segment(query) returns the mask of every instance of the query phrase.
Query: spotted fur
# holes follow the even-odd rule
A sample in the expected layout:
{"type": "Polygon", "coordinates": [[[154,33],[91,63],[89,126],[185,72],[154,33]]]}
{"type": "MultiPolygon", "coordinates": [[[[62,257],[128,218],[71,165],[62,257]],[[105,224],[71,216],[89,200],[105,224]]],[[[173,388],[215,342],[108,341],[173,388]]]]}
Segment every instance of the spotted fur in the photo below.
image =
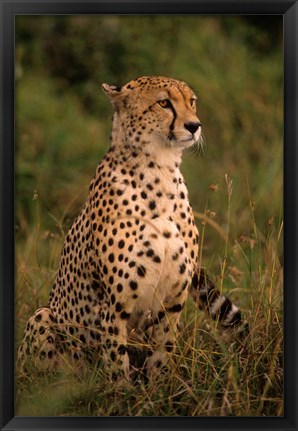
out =
{"type": "Polygon", "coordinates": [[[153,373],[166,362],[167,353],[175,349],[180,316],[190,291],[192,295],[214,318],[218,317],[225,327],[241,323],[240,311],[227,298],[220,296],[214,287],[198,274],[198,233],[189,201],[187,188],[179,168],[183,150],[199,141],[201,134],[201,124],[196,113],[196,96],[186,83],[172,79],[161,77],[141,77],[120,88],[103,84],[103,90],[111,101],[114,111],[110,149],[96,169],[85,205],[66,236],[62,252],[59,270],[50,294],[48,307],[40,308],[29,320],[19,352],[19,357],[22,362],[37,360],[46,368],[59,363],[59,358],[67,352],[76,362],[88,354],[92,360],[103,359],[108,373],[115,379],[122,373],[129,379],[132,364],[129,352],[133,343],[145,345],[148,353],[146,363],[148,375],[153,373]]]}

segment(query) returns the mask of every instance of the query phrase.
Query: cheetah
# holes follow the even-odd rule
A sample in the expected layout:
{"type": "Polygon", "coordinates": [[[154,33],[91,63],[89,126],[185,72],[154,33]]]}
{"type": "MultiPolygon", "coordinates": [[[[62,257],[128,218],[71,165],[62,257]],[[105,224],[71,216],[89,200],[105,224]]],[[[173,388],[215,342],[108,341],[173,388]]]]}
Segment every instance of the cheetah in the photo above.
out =
{"type": "Polygon", "coordinates": [[[130,356],[130,346],[137,341],[147,348],[145,367],[147,375],[153,375],[161,366],[166,366],[168,354],[174,351],[179,330],[180,317],[189,293],[214,319],[218,319],[225,328],[239,325],[242,321],[240,309],[227,298],[221,295],[198,265],[198,232],[188,197],[187,187],[179,168],[183,150],[201,141],[202,126],[196,112],[196,95],[185,82],[165,77],[140,77],[121,87],[102,84],[102,89],[112,103],[113,109],[111,144],[107,153],[98,166],[90,185],[88,198],[81,212],[67,233],[62,252],[59,270],[50,293],[48,306],[39,308],[28,321],[18,355],[22,363],[33,362],[43,369],[48,369],[59,364],[59,360],[66,352],[74,362],[86,358],[96,361],[102,360],[109,376],[115,381],[121,373],[126,379],[130,379],[133,360],[130,356]]]}

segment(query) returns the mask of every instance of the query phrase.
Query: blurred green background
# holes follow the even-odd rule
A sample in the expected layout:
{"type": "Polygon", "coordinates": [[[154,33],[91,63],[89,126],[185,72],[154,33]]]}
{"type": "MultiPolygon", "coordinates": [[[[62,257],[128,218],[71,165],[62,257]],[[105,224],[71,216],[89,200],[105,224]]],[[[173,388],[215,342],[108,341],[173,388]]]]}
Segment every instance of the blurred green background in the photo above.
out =
{"type": "MultiPolygon", "coordinates": [[[[121,85],[141,75],[161,75],[185,80],[198,94],[198,111],[205,139],[204,154],[186,150],[182,170],[186,179],[193,209],[201,213],[207,211],[217,225],[226,231],[228,202],[225,173],[233,180],[229,226],[230,244],[241,238],[254,238],[256,225],[264,237],[279,229],[282,217],[283,165],[283,61],[282,16],[116,16],[16,16],[16,224],[18,249],[24,254],[26,241],[37,225],[43,244],[40,253],[49,254],[50,238],[65,233],[87,197],[89,183],[101,158],[108,148],[112,110],[100,87],[103,82],[121,85]]],[[[210,227],[205,231],[203,259],[208,266],[217,261],[216,256],[224,251],[224,245],[216,229],[210,227]]],[[[53,269],[57,268],[58,252],[53,260],[53,269]]]]}

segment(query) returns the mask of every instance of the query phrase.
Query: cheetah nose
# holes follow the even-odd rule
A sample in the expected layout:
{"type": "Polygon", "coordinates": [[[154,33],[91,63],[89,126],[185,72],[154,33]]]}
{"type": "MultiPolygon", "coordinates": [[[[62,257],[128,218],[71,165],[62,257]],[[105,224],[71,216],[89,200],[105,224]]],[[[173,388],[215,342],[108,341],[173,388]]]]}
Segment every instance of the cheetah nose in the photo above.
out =
{"type": "Polygon", "coordinates": [[[185,123],[184,126],[190,133],[194,134],[201,125],[201,123],[199,122],[187,122],[189,123],[185,123]]]}

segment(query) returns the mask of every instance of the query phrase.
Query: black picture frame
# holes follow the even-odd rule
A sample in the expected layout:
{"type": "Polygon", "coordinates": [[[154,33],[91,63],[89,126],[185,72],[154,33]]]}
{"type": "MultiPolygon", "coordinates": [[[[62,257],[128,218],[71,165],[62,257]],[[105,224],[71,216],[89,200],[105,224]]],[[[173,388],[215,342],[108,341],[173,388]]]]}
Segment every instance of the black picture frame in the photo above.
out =
{"type": "Polygon", "coordinates": [[[297,220],[298,212],[297,187],[298,155],[297,127],[298,101],[297,81],[298,73],[298,1],[276,0],[251,1],[233,0],[186,0],[158,1],[130,0],[107,1],[93,0],[56,1],[52,0],[0,0],[1,28],[1,85],[0,90],[1,112],[1,151],[0,155],[1,165],[0,187],[1,191],[0,231],[1,281],[0,314],[1,324],[0,347],[0,412],[1,430],[62,430],[66,429],[81,430],[93,429],[108,430],[132,429],[151,430],[174,429],[197,430],[270,430],[297,430],[297,386],[297,365],[298,361],[297,348],[297,324],[298,320],[297,293],[297,249],[298,239],[297,220]],[[167,14],[258,14],[267,15],[276,14],[283,15],[284,23],[284,182],[285,258],[284,262],[285,300],[285,344],[284,417],[174,417],[15,417],[14,410],[14,366],[15,362],[14,339],[14,288],[15,284],[14,265],[14,102],[15,95],[14,84],[14,16],[23,14],[167,14]]]}

